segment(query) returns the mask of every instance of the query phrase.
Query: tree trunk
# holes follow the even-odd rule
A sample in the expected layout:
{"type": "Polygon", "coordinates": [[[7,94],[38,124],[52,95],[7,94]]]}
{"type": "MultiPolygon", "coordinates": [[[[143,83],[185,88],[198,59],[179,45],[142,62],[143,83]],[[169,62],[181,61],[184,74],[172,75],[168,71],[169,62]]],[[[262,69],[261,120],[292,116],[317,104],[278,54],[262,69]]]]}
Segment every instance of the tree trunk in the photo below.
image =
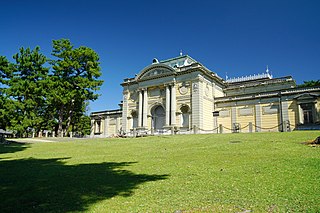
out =
{"type": "Polygon", "coordinates": [[[60,110],[59,113],[58,126],[59,124],[58,129],[58,135],[59,137],[63,137],[63,113],[64,105],[62,105],[60,110]]]}
{"type": "Polygon", "coordinates": [[[74,108],[72,103],[71,110],[69,110],[67,122],[66,129],[66,133],[68,131],[70,126],[72,123],[73,114],[73,110],[74,108]]]}

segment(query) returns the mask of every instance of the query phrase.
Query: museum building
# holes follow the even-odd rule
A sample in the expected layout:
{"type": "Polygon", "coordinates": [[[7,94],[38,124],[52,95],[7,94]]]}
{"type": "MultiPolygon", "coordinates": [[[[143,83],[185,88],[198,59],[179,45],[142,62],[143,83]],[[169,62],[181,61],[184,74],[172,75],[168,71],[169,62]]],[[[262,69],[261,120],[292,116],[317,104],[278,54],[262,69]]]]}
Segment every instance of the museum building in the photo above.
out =
{"type": "Polygon", "coordinates": [[[143,69],[133,78],[126,78],[122,84],[123,90],[123,95],[120,109],[101,111],[91,113],[91,137],[134,136],[165,134],[190,134],[213,133],[250,132],[277,131],[289,131],[301,129],[320,129],[320,87],[299,88],[291,76],[273,78],[268,69],[264,73],[235,78],[224,79],[187,55],[181,55],[171,59],[160,61],[154,59],[151,64],[143,69]]]}

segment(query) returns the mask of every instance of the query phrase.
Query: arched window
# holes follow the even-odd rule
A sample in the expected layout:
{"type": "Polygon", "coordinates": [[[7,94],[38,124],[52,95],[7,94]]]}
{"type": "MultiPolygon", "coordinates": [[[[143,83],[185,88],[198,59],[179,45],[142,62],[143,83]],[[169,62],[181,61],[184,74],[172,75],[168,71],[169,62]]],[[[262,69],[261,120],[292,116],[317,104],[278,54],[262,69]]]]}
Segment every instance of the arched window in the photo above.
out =
{"type": "Polygon", "coordinates": [[[180,108],[181,114],[181,127],[188,128],[189,128],[189,121],[190,113],[190,109],[188,105],[184,105],[180,108]]]}
{"type": "Polygon", "coordinates": [[[131,112],[132,120],[132,128],[137,128],[138,126],[138,114],[136,110],[134,110],[131,112]]]}

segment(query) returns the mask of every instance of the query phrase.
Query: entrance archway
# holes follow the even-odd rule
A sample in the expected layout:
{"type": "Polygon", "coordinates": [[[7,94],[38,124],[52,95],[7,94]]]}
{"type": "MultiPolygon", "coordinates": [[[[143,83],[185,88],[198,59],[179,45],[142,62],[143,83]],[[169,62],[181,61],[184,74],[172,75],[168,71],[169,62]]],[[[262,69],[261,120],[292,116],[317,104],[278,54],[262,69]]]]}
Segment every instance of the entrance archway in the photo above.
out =
{"type": "Polygon", "coordinates": [[[153,120],[152,127],[156,130],[163,129],[163,128],[165,124],[165,112],[164,108],[160,105],[158,105],[153,108],[151,112],[152,116],[152,122],[153,120]]]}

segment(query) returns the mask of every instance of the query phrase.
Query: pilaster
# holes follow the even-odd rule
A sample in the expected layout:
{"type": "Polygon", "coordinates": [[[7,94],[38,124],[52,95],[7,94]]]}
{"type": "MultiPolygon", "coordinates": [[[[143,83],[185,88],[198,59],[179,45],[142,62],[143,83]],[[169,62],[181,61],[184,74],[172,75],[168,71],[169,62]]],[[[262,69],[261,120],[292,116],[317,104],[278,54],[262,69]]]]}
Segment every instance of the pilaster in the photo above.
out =
{"type": "MultiPolygon", "coordinates": [[[[213,81],[211,85],[212,87],[212,112],[216,111],[215,100],[215,84],[213,81]]],[[[213,118],[213,129],[217,129],[217,133],[218,133],[218,129],[217,118],[216,116],[214,117],[213,118]]]]}
{"type": "Polygon", "coordinates": [[[142,113],[143,107],[142,108],[143,102],[142,98],[143,100],[142,92],[141,90],[137,91],[139,92],[139,101],[138,105],[139,104],[138,119],[138,127],[142,127],[142,121],[143,117],[142,113]]]}
{"type": "Polygon", "coordinates": [[[170,87],[169,85],[165,85],[166,89],[166,107],[165,112],[166,110],[165,126],[169,126],[170,124],[170,87]]]}
{"type": "Polygon", "coordinates": [[[142,124],[141,122],[142,126],[147,128],[148,124],[147,123],[148,107],[148,96],[147,89],[143,89],[143,115],[142,124]]]}
{"type": "Polygon", "coordinates": [[[231,127],[233,128],[234,125],[233,124],[237,122],[237,118],[236,120],[237,115],[237,111],[236,106],[232,106],[234,107],[231,107],[231,127]]]}
{"type": "MultiPolygon", "coordinates": [[[[128,120],[128,109],[129,111],[128,105],[128,101],[129,91],[127,90],[123,92],[123,98],[122,115],[122,127],[124,132],[128,132],[129,130],[128,123],[127,118],[128,120]]],[[[109,126],[109,125],[110,124],[106,125],[109,126]]],[[[109,133],[105,134],[108,135],[108,134],[109,133]]]]}
{"type": "Polygon", "coordinates": [[[176,87],[174,83],[171,87],[171,126],[175,126],[176,124],[176,87]]]}
{"type": "Polygon", "coordinates": [[[287,128],[287,121],[289,121],[288,105],[288,101],[286,100],[285,100],[281,102],[282,122],[282,128],[285,133],[288,129],[287,128]]]}
{"type": "Polygon", "coordinates": [[[199,76],[192,84],[192,102],[191,100],[192,106],[192,128],[196,128],[195,127],[202,129],[203,127],[203,91],[202,78],[204,77],[199,76]]]}
{"type": "Polygon", "coordinates": [[[298,116],[299,120],[298,122],[299,124],[303,124],[304,123],[303,110],[300,104],[298,104],[298,114],[299,112],[298,116]]]}
{"type": "Polygon", "coordinates": [[[106,118],[105,116],[104,123],[104,137],[108,137],[109,136],[108,131],[110,117],[108,115],[106,118]]]}
{"type": "Polygon", "coordinates": [[[257,132],[261,132],[261,129],[257,127],[261,127],[262,123],[261,118],[262,114],[261,111],[261,107],[260,103],[259,103],[255,105],[255,126],[256,124],[255,131],[257,132]]]}
{"type": "Polygon", "coordinates": [[[120,117],[117,117],[116,120],[116,134],[118,134],[120,129],[120,117]]]}

